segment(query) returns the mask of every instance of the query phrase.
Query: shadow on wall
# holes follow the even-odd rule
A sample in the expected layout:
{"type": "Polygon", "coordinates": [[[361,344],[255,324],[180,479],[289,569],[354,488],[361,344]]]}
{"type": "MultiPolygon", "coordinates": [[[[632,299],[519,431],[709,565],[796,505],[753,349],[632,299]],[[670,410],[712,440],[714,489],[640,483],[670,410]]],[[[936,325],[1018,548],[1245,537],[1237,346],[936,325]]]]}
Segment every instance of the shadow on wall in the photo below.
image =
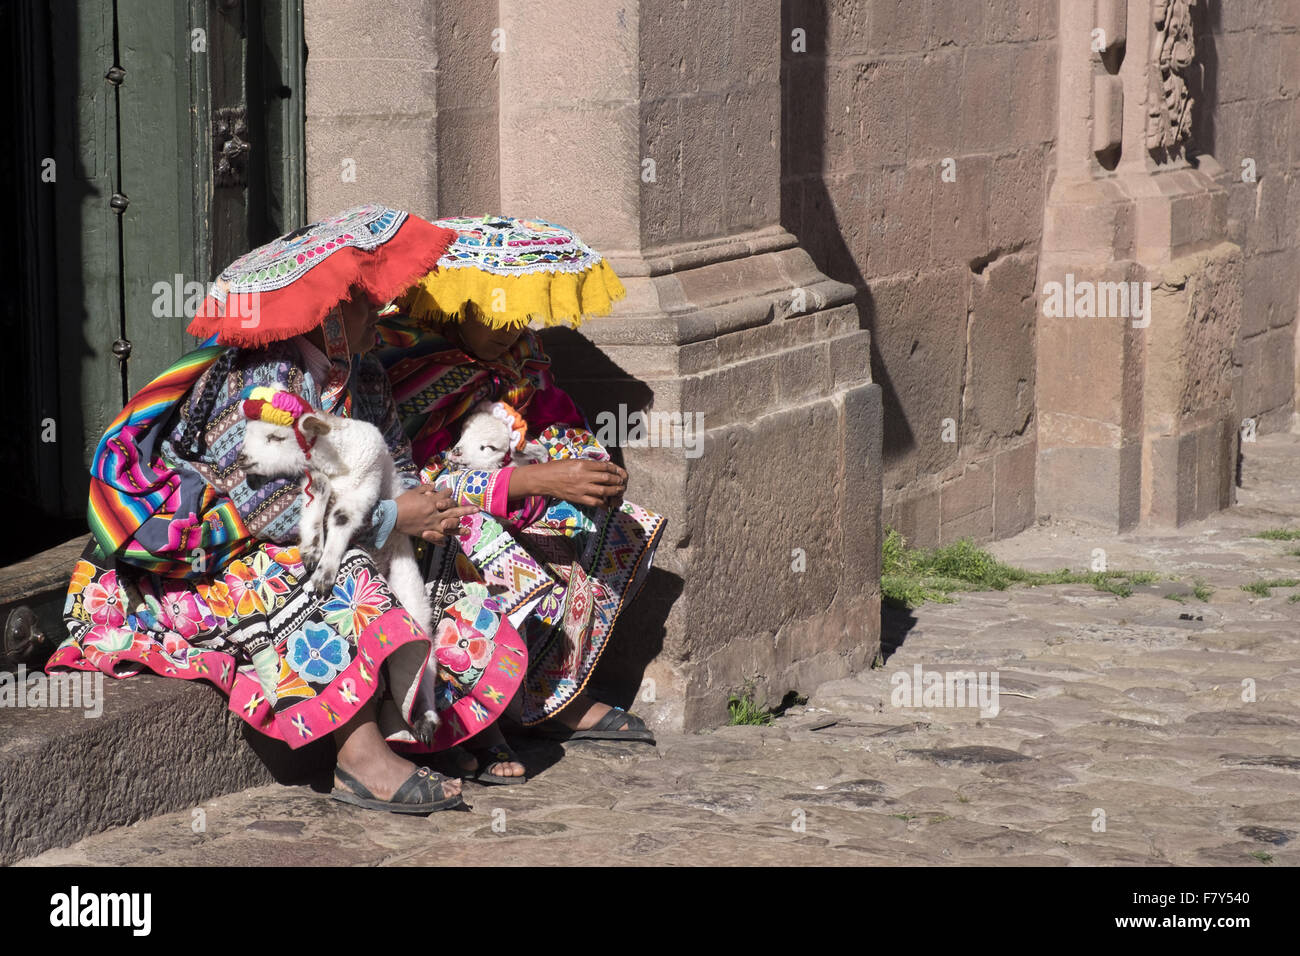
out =
{"type": "MultiPolygon", "coordinates": [[[[617,638],[609,646],[591,680],[594,697],[630,709],[643,681],[646,668],[663,649],[668,615],[685,588],[681,576],[653,566],[640,593],[624,610],[618,624],[617,638]]],[[[603,411],[617,415],[621,404],[628,410],[652,408],[654,393],[650,385],[629,374],[576,330],[559,327],[545,330],[541,335],[557,384],[573,398],[590,423],[603,411]]],[[[683,529],[673,529],[671,521],[659,546],[660,554],[672,547],[683,529]]],[[[608,449],[614,461],[625,466],[622,449],[616,446],[608,449]]]]}
{"type": "Polygon", "coordinates": [[[1229,173],[1233,173],[1231,161],[1219,156],[1216,148],[1217,130],[1215,121],[1218,111],[1220,94],[1219,87],[1220,67],[1216,39],[1222,28],[1221,13],[1217,4],[1200,4],[1191,8],[1196,49],[1196,67],[1187,78],[1189,93],[1193,98],[1192,140],[1189,159],[1194,165],[1196,152],[1215,156],[1229,173]]]}
{"type": "Polygon", "coordinates": [[[882,388],[883,412],[883,454],[886,460],[907,451],[917,444],[880,353],[872,294],[844,238],[830,193],[823,178],[827,135],[827,95],[830,80],[827,47],[828,0],[782,0],[782,82],[781,225],[796,236],[821,271],[833,279],[854,285],[860,328],[871,331],[871,378],[882,388]],[[805,30],[806,53],[792,50],[792,30],[805,30]]]}

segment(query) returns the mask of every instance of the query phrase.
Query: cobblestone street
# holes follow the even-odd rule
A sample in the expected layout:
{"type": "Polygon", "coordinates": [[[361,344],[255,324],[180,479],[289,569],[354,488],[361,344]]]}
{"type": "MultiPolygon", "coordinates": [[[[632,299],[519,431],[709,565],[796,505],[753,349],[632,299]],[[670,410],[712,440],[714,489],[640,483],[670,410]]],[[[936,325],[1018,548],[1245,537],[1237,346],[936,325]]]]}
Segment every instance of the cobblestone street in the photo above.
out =
{"type": "Polygon", "coordinates": [[[1162,579],[1125,598],[1074,584],[974,594],[887,617],[887,637],[896,645],[881,668],[815,689],[807,702],[766,727],[737,726],[697,735],[661,737],[658,748],[584,743],[522,752],[541,774],[518,788],[465,787],[471,809],[413,818],[355,811],[310,788],[260,787],[205,802],[203,832],[195,832],[193,810],[110,831],[23,862],[46,864],[394,865],[471,864],[493,859],[510,864],[1072,864],[1285,865],[1300,862],[1300,678],[1300,587],[1276,587],[1267,598],[1241,589],[1256,581],[1300,577],[1296,543],[1254,537],[1266,529],[1300,527],[1300,437],[1280,434],[1248,446],[1238,506],[1209,520],[1161,535],[1110,536],[1059,524],[1045,524],[990,547],[1001,560],[1033,569],[1087,568],[1095,548],[1104,548],[1111,568],[1156,571],[1162,579]],[[928,671],[998,672],[1000,712],[984,719],[976,708],[900,708],[891,705],[891,678],[918,665],[928,671]],[[483,856],[484,840],[498,841],[497,855],[483,856]]]}

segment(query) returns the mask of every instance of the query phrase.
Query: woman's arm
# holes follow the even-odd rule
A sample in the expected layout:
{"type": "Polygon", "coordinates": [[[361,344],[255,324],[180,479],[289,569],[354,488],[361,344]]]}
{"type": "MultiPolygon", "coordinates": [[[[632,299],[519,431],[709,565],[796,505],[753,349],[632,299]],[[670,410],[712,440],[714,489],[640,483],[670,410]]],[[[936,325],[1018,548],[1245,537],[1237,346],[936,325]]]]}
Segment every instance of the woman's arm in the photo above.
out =
{"type": "Polygon", "coordinates": [[[626,488],[627,472],[609,460],[588,460],[575,458],[522,466],[514,469],[509,484],[509,500],[522,500],[530,496],[561,499],[576,504],[595,507],[612,505],[619,501],[626,488]]]}
{"type": "Polygon", "coordinates": [[[509,499],[513,502],[534,495],[565,500],[573,504],[615,507],[621,503],[627,480],[627,472],[610,461],[610,455],[587,425],[585,416],[568,394],[555,384],[539,342],[534,341],[532,347],[539,360],[528,372],[536,389],[527,406],[525,416],[531,433],[546,451],[550,460],[544,463],[516,468],[509,484],[509,499]]]}

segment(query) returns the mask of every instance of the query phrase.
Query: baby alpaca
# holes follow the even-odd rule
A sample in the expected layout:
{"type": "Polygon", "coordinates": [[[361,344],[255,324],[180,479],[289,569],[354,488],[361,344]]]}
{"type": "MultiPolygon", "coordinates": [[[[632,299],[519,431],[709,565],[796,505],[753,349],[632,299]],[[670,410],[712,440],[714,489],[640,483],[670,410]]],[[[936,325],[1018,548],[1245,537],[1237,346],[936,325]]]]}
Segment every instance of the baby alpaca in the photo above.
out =
{"type": "MultiPolygon", "coordinates": [[[[373,424],[314,411],[302,413],[291,426],[257,419],[245,404],[249,420],[238,466],[247,473],[272,477],[306,476],[303,487],[309,491],[300,523],[300,547],[305,565],[315,565],[306,587],[319,594],[328,594],[334,585],[343,556],[359,530],[368,523],[378,501],[395,498],[400,491],[396,469],[381,432],[373,424]]],[[[425,631],[431,633],[432,611],[409,537],[395,529],[373,558],[397,600],[425,631]]],[[[439,722],[434,700],[437,664],[430,653],[423,680],[414,680],[415,674],[399,673],[409,655],[399,654],[389,658],[389,676],[399,685],[413,688],[401,705],[402,714],[417,714],[411,725],[416,738],[428,745],[439,722]]]]}
{"type": "Polygon", "coordinates": [[[514,409],[504,403],[483,401],[465,419],[459,440],[447,455],[447,463],[457,470],[494,470],[509,466],[548,461],[548,456],[544,448],[537,443],[525,441],[524,421],[514,409]]]}

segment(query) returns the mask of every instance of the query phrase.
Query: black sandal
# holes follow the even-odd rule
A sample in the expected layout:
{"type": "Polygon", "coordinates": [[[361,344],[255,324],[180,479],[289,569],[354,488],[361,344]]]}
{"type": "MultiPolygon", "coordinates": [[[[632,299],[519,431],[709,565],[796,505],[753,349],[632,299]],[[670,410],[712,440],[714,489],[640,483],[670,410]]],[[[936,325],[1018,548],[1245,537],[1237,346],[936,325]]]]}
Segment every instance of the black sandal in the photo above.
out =
{"type": "Polygon", "coordinates": [[[407,814],[425,814],[440,810],[455,808],[463,804],[463,797],[459,794],[449,797],[443,796],[441,786],[448,778],[425,767],[417,768],[395,793],[392,800],[384,801],[377,798],[360,781],[337,766],[333,772],[348,789],[333,788],[330,795],[333,799],[368,809],[407,814]]]}
{"type": "Polygon", "coordinates": [[[612,707],[592,728],[573,730],[551,718],[536,727],[535,732],[548,739],[560,741],[595,740],[634,741],[655,744],[655,738],[641,718],[618,707],[612,707]]]}
{"type": "Polygon", "coordinates": [[[489,772],[485,769],[495,763],[523,763],[515,752],[505,743],[473,747],[462,745],[463,749],[477,760],[477,770],[465,775],[479,783],[495,785],[517,785],[527,782],[527,767],[523,775],[507,776],[489,772]]]}

